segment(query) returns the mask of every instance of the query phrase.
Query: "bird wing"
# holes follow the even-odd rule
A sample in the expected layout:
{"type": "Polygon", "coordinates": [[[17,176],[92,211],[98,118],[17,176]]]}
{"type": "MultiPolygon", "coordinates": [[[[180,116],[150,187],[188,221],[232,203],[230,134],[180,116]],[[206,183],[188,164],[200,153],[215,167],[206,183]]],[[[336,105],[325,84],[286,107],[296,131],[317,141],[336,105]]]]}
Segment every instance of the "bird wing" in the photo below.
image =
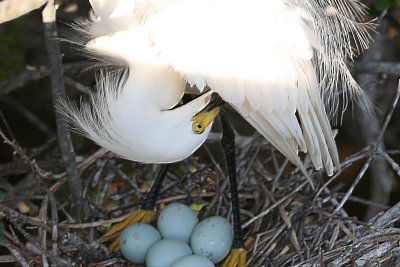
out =
{"type": "Polygon", "coordinates": [[[150,17],[146,23],[153,44],[160,57],[167,62],[186,79],[189,84],[194,85],[201,90],[206,86],[219,93],[224,100],[228,102],[254,127],[293,163],[300,167],[305,172],[303,165],[298,156],[298,151],[309,152],[313,163],[317,169],[325,168],[328,174],[332,174],[334,168],[339,166],[338,156],[332,133],[321,97],[314,59],[314,52],[319,49],[318,40],[314,35],[307,17],[294,5],[282,0],[200,0],[185,0],[150,17]]]}
{"type": "Polygon", "coordinates": [[[125,59],[129,62],[151,64],[168,64],[190,84],[202,90],[207,86],[219,93],[224,100],[228,102],[292,162],[305,171],[298,154],[299,150],[310,154],[313,163],[317,169],[325,168],[329,175],[339,166],[337,151],[324,104],[331,103],[330,110],[337,110],[338,85],[342,87],[343,94],[361,96],[359,88],[346,67],[345,60],[367,47],[369,38],[366,26],[358,22],[365,9],[359,1],[337,0],[326,1],[312,0],[120,0],[113,1],[91,0],[94,12],[88,26],[84,25],[84,30],[94,40],[85,47],[125,59]],[[353,40],[356,47],[352,48],[353,40]]]}

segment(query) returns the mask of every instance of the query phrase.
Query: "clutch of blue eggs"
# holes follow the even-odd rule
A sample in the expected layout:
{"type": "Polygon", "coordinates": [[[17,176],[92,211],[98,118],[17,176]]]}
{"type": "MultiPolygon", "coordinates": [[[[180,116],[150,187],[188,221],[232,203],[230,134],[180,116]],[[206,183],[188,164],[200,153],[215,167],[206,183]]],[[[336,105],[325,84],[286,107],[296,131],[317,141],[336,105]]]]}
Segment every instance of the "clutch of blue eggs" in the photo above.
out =
{"type": "Polygon", "coordinates": [[[209,217],[200,222],[191,208],[181,203],[172,203],[162,210],[157,221],[157,228],[149,224],[137,223],[130,225],[121,233],[120,240],[120,250],[125,259],[131,262],[139,264],[144,264],[148,267],[214,267],[214,264],[222,261],[229,253],[233,239],[233,230],[231,225],[225,217],[215,216],[209,217]]]}

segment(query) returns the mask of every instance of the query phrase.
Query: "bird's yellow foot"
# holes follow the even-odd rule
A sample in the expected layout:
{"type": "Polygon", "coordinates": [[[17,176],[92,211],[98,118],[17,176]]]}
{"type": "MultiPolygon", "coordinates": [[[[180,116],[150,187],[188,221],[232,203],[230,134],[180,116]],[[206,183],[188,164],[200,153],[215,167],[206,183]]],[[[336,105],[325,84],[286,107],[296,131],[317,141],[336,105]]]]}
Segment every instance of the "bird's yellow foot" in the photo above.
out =
{"type": "Polygon", "coordinates": [[[243,248],[234,248],[236,249],[231,249],[231,251],[229,255],[226,258],[221,267],[246,267],[246,250],[243,248]]]}
{"type": "Polygon", "coordinates": [[[155,218],[155,212],[151,210],[138,209],[133,215],[129,217],[125,220],[119,223],[112,226],[110,230],[103,235],[99,240],[100,242],[104,242],[106,240],[111,237],[115,237],[115,238],[108,248],[110,252],[115,252],[119,250],[119,239],[120,241],[119,235],[122,231],[124,229],[128,226],[135,223],[148,223],[152,222],[155,218]]]}

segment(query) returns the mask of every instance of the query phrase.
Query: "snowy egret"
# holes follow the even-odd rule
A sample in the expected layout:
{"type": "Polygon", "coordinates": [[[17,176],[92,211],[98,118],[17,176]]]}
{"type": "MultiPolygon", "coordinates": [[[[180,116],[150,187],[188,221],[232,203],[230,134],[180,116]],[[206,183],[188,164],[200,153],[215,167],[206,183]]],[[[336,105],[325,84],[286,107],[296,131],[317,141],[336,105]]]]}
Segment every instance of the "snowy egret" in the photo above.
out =
{"type": "MultiPolygon", "coordinates": [[[[127,69],[122,76],[105,70],[98,76],[98,92],[90,95],[90,101],[78,108],[70,104],[64,104],[63,110],[72,121],[77,130],[101,146],[127,159],[147,163],[171,163],[184,159],[193,153],[206,139],[222,103],[227,102],[286,157],[309,177],[298,155],[299,151],[308,153],[316,170],[324,169],[330,176],[339,166],[337,150],[327,114],[334,114],[337,110],[338,86],[347,98],[363,99],[362,93],[346,67],[345,61],[367,48],[370,37],[368,33],[369,24],[360,23],[366,9],[360,1],[338,0],[162,0],[90,0],[93,10],[89,19],[81,22],[78,27],[90,40],[84,44],[87,51],[96,58],[117,64],[123,62],[127,69]],[[178,106],[184,92],[186,83],[202,92],[200,96],[184,105],[178,106]]],[[[231,154],[228,164],[232,198],[237,200],[235,175],[231,128],[223,121],[224,142],[227,156],[231,154]]],[[[229,259],[225,266],[244,266],[238,204],[234,204],[235,243],[240,259],[229,259]]],[[[146,214],[135,215],[134,221],[143,216],[150,220],[146,214]]]]}

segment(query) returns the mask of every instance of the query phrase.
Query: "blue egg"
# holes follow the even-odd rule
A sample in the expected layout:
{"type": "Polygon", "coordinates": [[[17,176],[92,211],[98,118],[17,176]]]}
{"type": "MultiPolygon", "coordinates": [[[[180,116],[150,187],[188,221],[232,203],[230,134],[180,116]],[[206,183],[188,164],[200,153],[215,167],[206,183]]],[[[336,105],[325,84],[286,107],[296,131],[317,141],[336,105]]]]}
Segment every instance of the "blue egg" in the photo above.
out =
{"type": "Polygon", "coordinates": [[[157,226],[163,238],[170,238],[180,240],[189,243],[191,234],[194,228],[198,222],[198,218],[191,208],[183,204],[179,203],[172,203],[165,208],[160,214],[157,222],[157,226]]]}
{"type": "Polygon", "coordinates": [[[185,256],[192,254],[192,251],[188,244],[184,242],[179,240],[169,239],[161,239],[153,244],[148,251],[146,257],[146,267],[169,267],[178,259],[185,256]]]}
{"type": "Polygon", "coordinates": [[[203,256],[207,258],[214,263],[217,263],[223,260],[228,254],[230,250],[233,240],[233,230],[231,225],[228,220],[223,217],[218,216],[214,216],[205,219],[198,224],[195,228],[192,233],[190,244],[194,254],[197,255],[203,256]]]}
{"type": "Polygon", "coordinates": [[[120,236],[120,250],[125,259],[131,262],[143,264],[145,261],[145,257],[148,250],[152,244],[161,239],[161,235],[156,228],[148,224],[136,223],[131,225],[124,229],[120,236]]]}
{"type": "Polygon", "coordinates": [[[190,256],[186,256],[179,259],[172,264],[171,267],[215,267],[215,265],[208,259],[202,256],[194,255],[188,255],[190,256]]]}

